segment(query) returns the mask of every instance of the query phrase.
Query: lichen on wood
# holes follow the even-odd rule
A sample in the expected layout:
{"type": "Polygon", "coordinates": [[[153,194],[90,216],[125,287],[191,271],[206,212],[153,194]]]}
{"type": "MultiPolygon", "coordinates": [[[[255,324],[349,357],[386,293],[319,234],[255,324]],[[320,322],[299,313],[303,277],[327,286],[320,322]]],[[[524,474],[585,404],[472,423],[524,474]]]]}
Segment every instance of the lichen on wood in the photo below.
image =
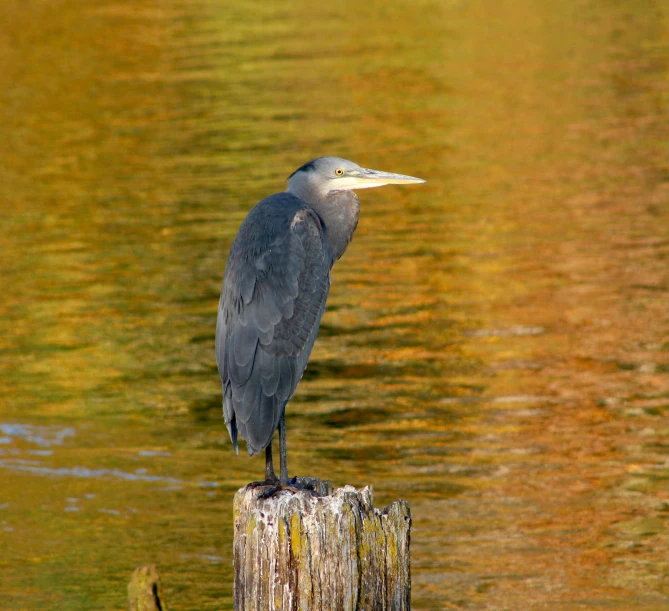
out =
{"type": "Polygon", "coordinates": [[[349,485],[333,491],[330,482],[307,478],[298,478],[298,492],[283,491],[267,499],[260,498],[266,488],[259,486],[247,486],[236,493],[234,501],[234,610],[239,611],[342,611],[355,610],[402,611],[410,609],[410,539],[411,517],[407,501],[397,501],[382,511],[373,507],[372,490],[368,487],[357,490],[349,485]]]}

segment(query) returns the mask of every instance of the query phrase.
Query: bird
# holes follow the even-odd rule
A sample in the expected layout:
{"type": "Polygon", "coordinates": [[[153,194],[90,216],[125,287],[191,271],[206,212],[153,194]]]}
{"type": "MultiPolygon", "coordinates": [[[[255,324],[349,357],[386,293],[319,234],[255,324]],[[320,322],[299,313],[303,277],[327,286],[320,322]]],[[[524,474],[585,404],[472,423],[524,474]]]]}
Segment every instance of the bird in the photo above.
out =
{"type": "Polygon", "coordinates": [[[337,157],[319,157],[304,164],[289,176],[286,191],[270,195],[255,205],[244,219],[232,244],[226,266],[219,304],[215,338],[216,360],[222,386],[223,415],[234,449],[238,453],[238,437],[245,440],[249,456],[265,450],[265,481],[260,483],[288,489],[295,480],[288,480],[285,410],[306,368],[325,310],[331,282],[330,270],[344,253],[358,224],[360,202],[354,191],[394,184],[424,183],[421,178],[363,168],[353,162],[337,157]],[[280,477],[275,474],[272,453],[272,438],[279,429],[280,477]]]}

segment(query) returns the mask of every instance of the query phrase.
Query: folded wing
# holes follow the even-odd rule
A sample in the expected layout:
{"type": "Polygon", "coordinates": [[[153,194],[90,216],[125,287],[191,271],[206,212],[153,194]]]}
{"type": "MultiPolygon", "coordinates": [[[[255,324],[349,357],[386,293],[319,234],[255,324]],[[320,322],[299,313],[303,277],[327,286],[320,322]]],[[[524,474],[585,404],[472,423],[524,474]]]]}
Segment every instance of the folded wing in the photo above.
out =
{"type": "Polygon", "coordinates": [[[315,341],[329,290],[329,275],[331,264],[324,245],[323,228],[317,215],[299,199],[287,193],[280,193],[265,199],[252,210],[242,225],[233,244],[226,268],[224,284],[219,306],[216,336],[216,356],[223,389],[224,417],[233,442],[237,450],[237,434],[246,440],[249,454],[259,452],[269,444],[287,403],[302,376],[315,341]]]}

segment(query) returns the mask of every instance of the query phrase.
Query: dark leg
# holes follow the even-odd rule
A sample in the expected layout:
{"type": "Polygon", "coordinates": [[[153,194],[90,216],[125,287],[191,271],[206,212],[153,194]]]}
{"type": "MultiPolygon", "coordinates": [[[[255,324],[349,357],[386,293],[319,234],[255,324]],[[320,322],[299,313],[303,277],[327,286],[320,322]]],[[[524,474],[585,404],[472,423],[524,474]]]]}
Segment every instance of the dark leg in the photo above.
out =
{"type": "Polygon", "coordinates": [[[280,481],[282,486],[288,486],[288,481],[287,454],[286,441],[285,411],[279,422],[280,457],[280,481]]]}
{"type": "Polygon", "coordinates": [[[271,441],[266,450],[266,482],[276,482],[278,479],[276,475],[273,467],[272,446],[271,441]]]}
{"type": "MultiPolygon", "coordinates": [[[[285,412],[279,422],[280,460],[280,478],[277,484],[273,486],[268,490],[260,495],[259,498],[269,498],[283,490],[290,491],[294,493],[299,491],[295,477],[291,480],[288,479],[287,457],[286,444],[286,435],[285,412]]],[[[305,488],[304,490],[310,494],[317,495],[313,489],[305,488]]],[[[268,460],[271,460],[271,449],[268,445],[268,460]]],[[[269,481],[269,471],[267,471],[267,476],[269,481]]],[[[275,473],[272,470],[272,475],[275,473]]]]}
{"type": "Polygon", "coordinates": [[[252,487],[273,486],[273,488],[279,486],[279,479],[276,475],[273,466],[272,444],[270,442],[266,449],[265,480],[252,482],[248,486],[252,487]]]}

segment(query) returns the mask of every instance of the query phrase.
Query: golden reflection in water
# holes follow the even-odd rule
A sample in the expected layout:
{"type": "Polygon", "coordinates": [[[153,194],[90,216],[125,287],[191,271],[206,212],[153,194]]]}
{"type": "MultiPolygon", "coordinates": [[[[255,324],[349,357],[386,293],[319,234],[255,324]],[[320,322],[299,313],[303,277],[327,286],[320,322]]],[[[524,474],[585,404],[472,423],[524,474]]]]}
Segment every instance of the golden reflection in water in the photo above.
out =
{"type": "Polygon", "coordinates": [[[330,5],[197,1],[9,2],[0,7],[0,109],[5,120],[0,175],[6,195],[0,235],[3,299],[0,303],[0,422],[29,426],[1,430],[0,485],[10,495],[1,501],[3,608],[122,608],[126,581],[135,565],[156,560],[163,570],[169,601],[182,608],[231,608],[230,508],[233,490],[261,474],[262,461],[232,454],[221,419],[213,356],[213,325],[224,260],[235,230],[253,201],[282,187],[286,175],[313,155],[340,154],[370,167],[427,177],[422,189],[391,188],[361,193],[362,217],[354,242],[334,271],[329,309],[309,369],[289,409],[291,467],[343,483],[374,485],[379,505],[402,495],[413,505],[413,608],[660,608],[667,604],[667,443],[669,316],[668,14],[665,4],[651,0],[602,5],[576,0],[543,6],[530,2],[379,2],[330,5]]]}

